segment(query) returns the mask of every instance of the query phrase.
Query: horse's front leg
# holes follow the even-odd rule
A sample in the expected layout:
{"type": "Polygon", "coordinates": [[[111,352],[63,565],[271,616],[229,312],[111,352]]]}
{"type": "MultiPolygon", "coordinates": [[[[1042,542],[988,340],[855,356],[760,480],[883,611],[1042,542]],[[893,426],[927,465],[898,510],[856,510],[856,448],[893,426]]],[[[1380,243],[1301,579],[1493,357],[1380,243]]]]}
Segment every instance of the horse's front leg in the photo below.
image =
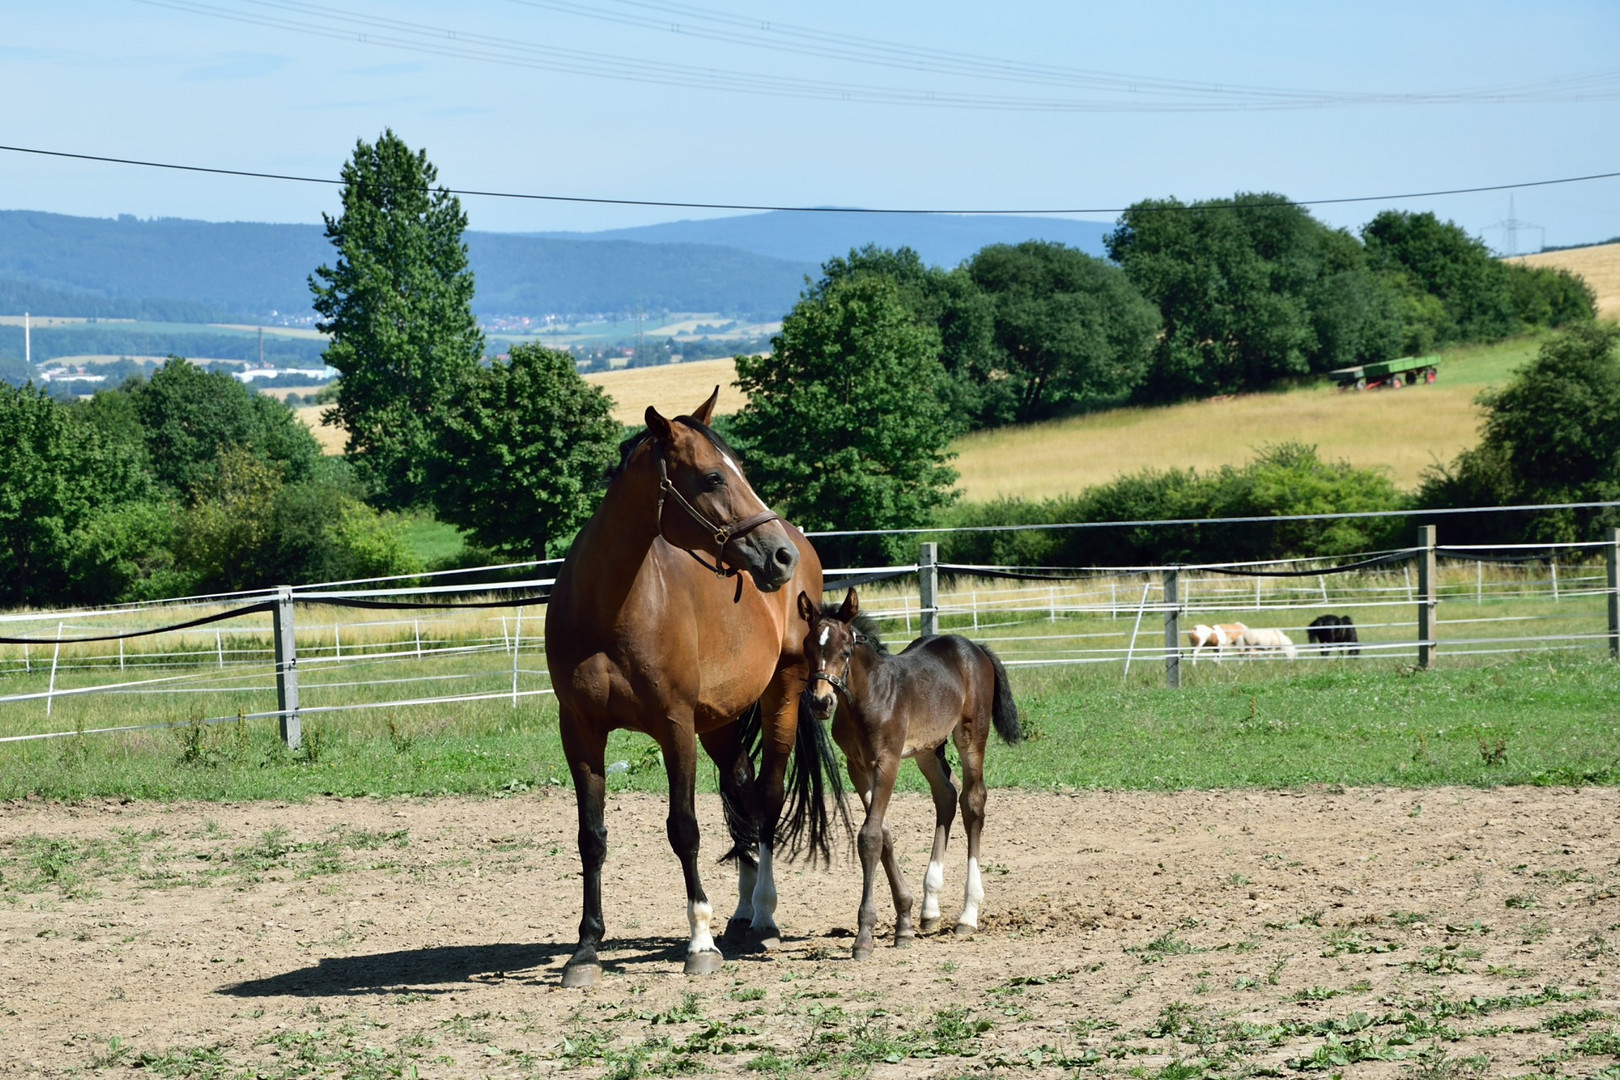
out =
{"type": "Polygon", "coordinates": [[[738,905],[727,924],[723,938],[734,945],[746,941],[753,921],[754,901],[758,878],[758,851],[759,843],[758,800],[755,790],[753,762],[742,751],[738,724],[733,724],[698,736],[701,743],[717,767],[726,822],[733,841],[733,848],[722,861],[735,859],[738,866],[738,905]]]}
{"type": "Polygon", "coordinates": [[[715,943],[711,928],[713,913],[701,883],[698,868],[700,837],[695,807],[697,740],[690,717],[683,722],[673,719],[663,745],[670,795],[670,807],[666,827],[670,845],[681,863],[687,898],[690,939],[684,970],[687,975],[711,974],[719,970],[724,959],[715,943]]]}
{"type": "Polygon", "coordinates": [[[605,933],[602,905],[601,883],[607,845],[607,831],[605,825],[605,781],[604,758],[606,733],[564,706],[560,715],[560,728],[563,748],[569,764],[575,791],[579,825],[577,837],[583,877],[583,906],[576,951],[563,970],[562,983],[563,987],[590,987],[603,977],[597,950],[605,933]]]}
{"type": "MultiPolygon", "coordinates": [[[[759,840],[748,937],[756,947],[769,951],[780,948],[780,930],[774,917],[779,901],[774,876],[774,843],[786,798],[786,771],[795,743],[799,720],[799,698],[804,686],[804,680],[786,669],[779,673],[761,700],[761,765],[755,788],[759,840]]],[[[799,762],[800,769],[816,768],[814,761],[799,762]]]]}
{"type": "MultiPolygon", "coordinates": [[[[852,957],[857,960],[869,959],[874,951],[876,916],[875,896],[879,860],[883,859],[886,842],[886,813],[893,791],[897,761],[879,763],[859,769],[851,762],[850,775],[866,806],[866,814],[857,836],[857,848],[862,868],[862,894],[858,914],[857,936],[852,949],[852,957]]],[[[890,880],[898,915],[900,904],[898,890],[893,892],[898,870],[897,864],[890,880]]],[[[909,924],[910,899],[906,897],[906,916],[909,924]]],[[[892,843],[888,843],[889,856],[892,860],[892,843]]]]}

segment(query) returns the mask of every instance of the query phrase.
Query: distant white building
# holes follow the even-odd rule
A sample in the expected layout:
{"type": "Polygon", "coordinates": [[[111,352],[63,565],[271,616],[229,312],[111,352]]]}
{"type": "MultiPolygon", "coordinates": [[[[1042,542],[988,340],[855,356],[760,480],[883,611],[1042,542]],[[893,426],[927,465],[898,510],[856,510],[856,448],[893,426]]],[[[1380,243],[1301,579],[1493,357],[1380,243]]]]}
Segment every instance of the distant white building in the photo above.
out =
{"type": "Polygon", "coordinates": [[[334,368],[326,366],[321,368],[249,368],[232,373],[236,378],[244,383],[250,383],[257,379],[271,379],[286,375],[305,377],[313,380],[322,381],[334,378],[340,373],[334,368]]]}

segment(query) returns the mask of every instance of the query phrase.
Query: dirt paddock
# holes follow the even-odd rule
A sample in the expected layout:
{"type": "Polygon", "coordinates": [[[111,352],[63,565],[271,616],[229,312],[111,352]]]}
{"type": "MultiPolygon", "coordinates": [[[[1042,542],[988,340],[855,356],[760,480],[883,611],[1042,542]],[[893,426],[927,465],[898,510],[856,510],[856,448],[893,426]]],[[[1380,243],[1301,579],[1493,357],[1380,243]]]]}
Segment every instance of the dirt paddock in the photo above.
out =
{"type": "MultiPolygon", "coordinates": [[[[557,976],[574,943],[580,903],[572,793],[560,789],[499,799],[322,800],[300,805],[7,804],[0,813],[0,1076],[407,1077],[720,1074],[1138,1076],[1179,1080],[1204,1075],[1619,1076],[1620,802],[1612,789],[1357,790],[1155,794],[990,792],[985,843],[985,913],[977,936],[930,935],[859,965],[848,958],[860,882],[856,866],[782,867],[779,952],[732,955],[719,975],[687,980],[679,972],[687,925],[679,869],[664,840],[662,799],[622,794],[609,801],[606,980],[593,991],[562,991],[557,976]]],[[[901,857],[919,893],[932,809],[923,796],[905,796],[894,811],[901,857]]],[[[718,913],[734,905],[735,871],[706,863],[705,883],[718,913]]],[[[960,829],[947,866],[947,926],[961,905],[960,829]]],[[[700,803],[706,859],[722,850],[718,801],[700,803]]]]}

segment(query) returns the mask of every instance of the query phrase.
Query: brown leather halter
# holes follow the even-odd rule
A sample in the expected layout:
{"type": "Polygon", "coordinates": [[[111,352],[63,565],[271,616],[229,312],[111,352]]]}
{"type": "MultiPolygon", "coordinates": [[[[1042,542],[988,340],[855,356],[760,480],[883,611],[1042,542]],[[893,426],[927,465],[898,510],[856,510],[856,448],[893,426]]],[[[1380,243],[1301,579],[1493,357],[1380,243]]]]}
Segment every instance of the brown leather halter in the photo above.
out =
{"type": "Polygon", "coordinates": [[[781,519],[779,515],[767,508],[748,517],[724,526],[717,525],[709,520],[679,492],[668,477],[667,466],[662,446],[655,449],[660,477],[657,516],[661,535],[663,509],[666,496],[673,496],[676,502],[696,523],[709,532],[718,549],[714,564],[710,565],[694,550],[684,549],[703,566],[722,578],[737,575],[740,571],[739,567],[725,567],[725,547],[731,540],[741,537],[768,522],[781,519]]]}

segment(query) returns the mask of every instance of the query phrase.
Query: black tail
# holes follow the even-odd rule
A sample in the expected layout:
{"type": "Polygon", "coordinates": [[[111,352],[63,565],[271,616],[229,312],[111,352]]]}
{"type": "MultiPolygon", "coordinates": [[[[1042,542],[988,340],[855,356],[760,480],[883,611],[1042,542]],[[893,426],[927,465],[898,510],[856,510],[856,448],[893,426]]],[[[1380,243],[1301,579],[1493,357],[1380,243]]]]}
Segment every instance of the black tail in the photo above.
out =
{"type": "Polygon", "coordinates": [[[777,847],[787,847],[790,859],[797,858],[801,850],[807,851],[810,864],[814,866],[818,860],[830,866],[831,858],[829,839],[833,824],[826,798],[829,787],[838,814],[842,821],[847,845],[853,845],[854,831],[846,801],[838,758],[827,727],[811,714],[806,699],[800,695],[795,745],[787,777],[787,803],[776,831],[777,847]]]}
{"type": "Polygon", "coordinates": [[[1019,720],[1018,709],[1012,695],[1006,671],[1000,659],[990,648],[979,646],[992,662],[994,670],[994,697],[992,713],[995,730],[1004,743],[1016,744],[1024,738],[1019,720]]]}

